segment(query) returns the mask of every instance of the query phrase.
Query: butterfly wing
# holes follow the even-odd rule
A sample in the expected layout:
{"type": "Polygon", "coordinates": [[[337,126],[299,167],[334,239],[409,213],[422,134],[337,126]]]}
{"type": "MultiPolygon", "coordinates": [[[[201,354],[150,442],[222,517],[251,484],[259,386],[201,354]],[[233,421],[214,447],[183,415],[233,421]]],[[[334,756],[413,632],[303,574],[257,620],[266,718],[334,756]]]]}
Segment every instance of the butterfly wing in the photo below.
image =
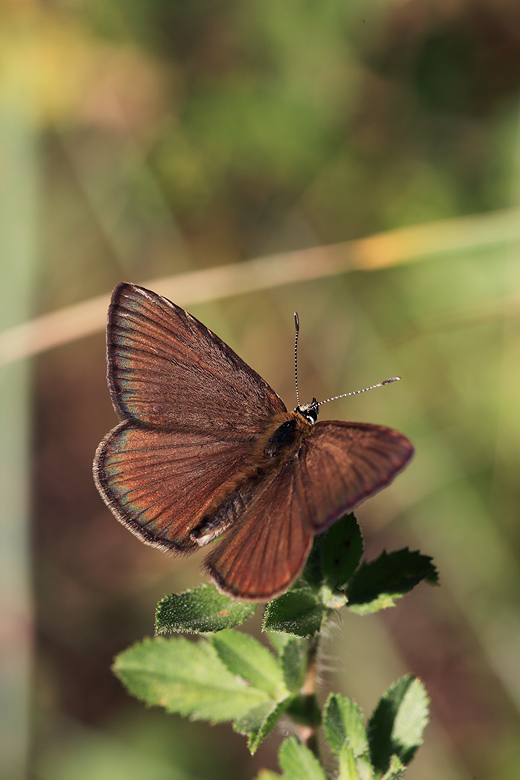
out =
{"type": "Polygon", "coordinates": [[[94,463],[94,476],[99,492],[116,517],[147,544],[180,552],[188,552],[198,547],[189,535],[209,508],[218,502],[223,486],[233,481],[249,464],[251,444],[247,441],[238,441],[206,435],[143,427],[134,420],[123,422],[109,433],[98,447],[94,463]]]}
{"type": "Polygon", "coordinates": [[[310,436],[304,441],[300,452],[301,478],[312,526],[315,532],[323,531],[363,501],[388,485],[410,460],[415,450],[409,439],[397,431],[386,427],[371,424],[336,421],[324,421],[316,424],[310,436]]]}
{"type": "Polygon", "coordinates": [[[234,431],[252,437],[264,430],[266,421],[275,412],[286,410],[282,401],[263,379],[240,358],[231,348],[195,318],[165,298],[138,286],[122,283],[114,290],[108,316],[107,337],[108,379],[114,408],[122,418],[131,418],[170,430],[207,431],[217,436],[221,431],[234,431]]]}
{"type": "Polygon", "coordinates": [[[286,590],[296,578],[303,567],[311,547],[314,533],[306,505],[302,500],[301,476],[297,459],[293,459],[270,474],[259,484],[252,500],[246,508],[239,521],[228,530],[206,558],[203,565],[204,570],[212,577],[221,590],[235,597],[256,601],[267,601],[286,590]]]}
{"type": "Polygon", "coordinates": [[[107,333],[108,377],[113,405],[125,421],[111,431],[98,448],[94,463],[94,477],[100,493],[117,518],[149,544],[186,552],[196,547],[189,534],[221,493],[224,485],[237,480],[250,462],[255,439],[264,431],[274,413],[286,410],[284,404],[268,384],[213,333],[192,316],[166,299],[145,289],[123,282],[114,291],[109,311],[107,333]]]}
{"type": "Polygon", "coordinates": [[[230,485],[237,493],[237,506],[243,504],[243,511],[206,559],[205,567],[223,590],[242,599],[267,600],[288,588],[302,570],[315,533],[323,531],[343,514],[386,485],[405,466],[414,449],[403,435],[382,426],[335,422],[318,423],[303,440],[296,457],[291,456],[251,485],[241,487],[241,479],[250,479],[255,440],[266,431],[275,413],[287,411],[282,401],[270,387],[220,339],[196,319],[166,299],[140,287],[124,283],[114,289],[107,331],[108,377],[114,408],[125,419],[100,444],[93,467],[97,486],[116,517],[149,544],[187,552],[197,546],[189,535],[204,516],[215,511],[230,485]]]}
{"type": "Polygon", "coordinates": [[[234,596],[251,600],[269,600],[289,587],[300,574],[311,546],[314,534],[321,532],[361,502],[388,484],[406,464],[414,452],[410,441],[395,430],[370,424],[326,421],[315,425],[310,435],[304,439],[297,455],[266,480],[262,490],[246,509],[240,522],[229,530],[206,559],[204,567],[222,590],[234,596]]]}

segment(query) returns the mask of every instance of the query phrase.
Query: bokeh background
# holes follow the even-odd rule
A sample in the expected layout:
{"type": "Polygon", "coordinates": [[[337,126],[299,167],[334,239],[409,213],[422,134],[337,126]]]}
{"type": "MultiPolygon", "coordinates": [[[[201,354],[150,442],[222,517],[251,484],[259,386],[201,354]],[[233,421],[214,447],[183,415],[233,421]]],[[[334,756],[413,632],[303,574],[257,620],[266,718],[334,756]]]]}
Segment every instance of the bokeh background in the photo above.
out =
{"type": "MultiPolygon", "coordinates": [[[[368,714],[389,684],[408,670],[422,677],[432,698],[432,718],[424,744],[407,775],[411,780],[520,779],[520,332],[520,2],[514,0],[4,0],[0,1],[0,324],[2,328],[0,562],[2,593],[2,761],[6,780],[208,780],[254,777],[261,766],[275,769],[280,734],[270,737],[253,759],[231,727],[187,722],[132,701],[109,670],[113,655],[152,631],[155,603],[164,595],[199,583],[198,560],[175,560],[142,544],[115,521],[97,495],[91,477],[92,456],[100,439],[116,422],[105,383],[104,321],[109,292],[121,279],[150,285],[193,312],[222,337],[293,406],[293,310],[300,312],[300,391],[304,400],[354,390],[399,373],[402,382],[324,407],[323,416],[388,424],[406,433],[417,445],[416,459],[392,487],[359,509],[369,558],[404,545],[434,556],[442,587],[421,587],[380,616],[344,616],[324,647],[323,695],[332,689],[356,698],[368,714]],[[259,276],[247,262],[271,257],[259,276]],[[38,319],[29,331],[18,326],[56,311],[56,318],[38,319]],[[325,246],[337,244],[332,268],[325,246]]],[[[259,620],[244,627],[258,632],[259,620]]]]}

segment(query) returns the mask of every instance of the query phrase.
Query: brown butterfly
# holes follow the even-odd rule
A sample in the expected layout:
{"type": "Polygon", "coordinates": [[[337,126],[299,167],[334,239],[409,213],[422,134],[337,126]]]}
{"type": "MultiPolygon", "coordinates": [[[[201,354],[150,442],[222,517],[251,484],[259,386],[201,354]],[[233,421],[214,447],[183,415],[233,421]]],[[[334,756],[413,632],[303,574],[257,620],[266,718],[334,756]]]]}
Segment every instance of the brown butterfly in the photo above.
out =
{"type": "Polygon", "coordinates": [[[316,534],[324,531],[344,514],[388,484],[409,461],[414,449],[407,437],[387,427],[363,423],[331,421],[317,422],[319,405],[316,399],[290,412],[267,383],[224,342],[190,314],[163,297],[141,287],[123,282],[114,289],[108,315],[107,338],[108,381],[113,405],[122,420],[97,447],[93,475],[98,489],[114,516],[147,544],[186,555],[223,534],[204,561],[204,569],[223,592],[240,599],[264,602],[285,591],[300,574],[316,534]]]}

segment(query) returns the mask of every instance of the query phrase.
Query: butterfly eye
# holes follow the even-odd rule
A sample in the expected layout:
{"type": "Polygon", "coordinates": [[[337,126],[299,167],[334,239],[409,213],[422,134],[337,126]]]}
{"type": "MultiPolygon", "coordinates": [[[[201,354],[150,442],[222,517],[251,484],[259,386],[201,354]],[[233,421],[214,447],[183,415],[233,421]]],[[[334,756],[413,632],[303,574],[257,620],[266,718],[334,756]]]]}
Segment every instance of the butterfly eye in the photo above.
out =
{"type": "Polygon", "coordinates": [[[296,407],[295,411],[301,415],[309,424],[314,425],[317,421],[319,410],[319,405],[315,397],[312,402],[296,407]]]}

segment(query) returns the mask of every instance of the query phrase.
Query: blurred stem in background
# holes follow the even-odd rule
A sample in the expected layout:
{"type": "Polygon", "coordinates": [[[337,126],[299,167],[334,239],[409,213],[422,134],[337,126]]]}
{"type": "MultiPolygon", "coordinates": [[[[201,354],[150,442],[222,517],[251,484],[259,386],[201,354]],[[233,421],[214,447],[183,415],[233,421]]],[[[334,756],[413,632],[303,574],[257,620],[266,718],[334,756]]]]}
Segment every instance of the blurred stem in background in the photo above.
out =
{"type": "MultiPolygon", "coordinates": [[[[298,250],[157,279],[139,280],[141,284],[185,306],[216,301],[225,298],[301,282],[333,276],[356,270],[372,271],[452,253],[513,245],[520,240],[520,208],[473,215],[392,230],[356,240],[298,250]]],[[[111,295],[107,293],[49,313],[0,332],[0,367],[104,330],[111,295]]],[[[489,301],[486,310],[481,302],[477,310],[457,316],[451,313],[430,323],[433,329],[468,324],[486,317],[500,319],[505,305],[510,308],[512,317],[519,308],[518,285],[511,285],[512,296],[489,301]]]]}
{"type": "MultiPolygon", "coordinates": [[[[4,715],[2,719],[4,733],[0,735],[0,762],[5,780],[19,780],[26,777],[29,737],[30,687],[32,673],[33,615],[30,575],[29,530],[30,498],[30,442],[31,402],[29,361],[24,360],[3,368],[0,380],[0,493],[1,497],[0,594],[2,614],[2,648],[3,661],[0,665],[0,698],[4,715]]],[[[0,320],[2,328],[15,325],[30,317],[32,293],[37,255],[36,239],[38,182],[39,178],[38,137],[34,119],[35,105],[34,58],[26,58],[27,50],[23,40],[19,40],[18,59],[15,63],[2,57],[2,75],[0,82],[0,320]]],[[[12,30],[13,35],[23,37],[23,27],[12,30]]]]}

